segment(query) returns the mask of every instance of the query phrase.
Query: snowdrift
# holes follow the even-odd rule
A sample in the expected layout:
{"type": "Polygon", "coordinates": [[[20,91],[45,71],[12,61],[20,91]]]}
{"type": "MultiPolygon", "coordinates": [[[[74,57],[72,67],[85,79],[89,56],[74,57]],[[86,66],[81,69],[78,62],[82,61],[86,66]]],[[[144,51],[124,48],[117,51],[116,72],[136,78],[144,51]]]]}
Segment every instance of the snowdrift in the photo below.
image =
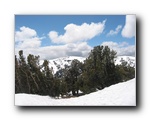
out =
{"type": "Polygon", "coordinates": [[[43,96],[27,94],[15,94],[15,105],[20,106],[136,106],[136,82],[135,78],[126,82],[116,84],[99,91],[95,92],[82,96],[73,98],[61,99],[55,99],[48,96],[43,96]]]}

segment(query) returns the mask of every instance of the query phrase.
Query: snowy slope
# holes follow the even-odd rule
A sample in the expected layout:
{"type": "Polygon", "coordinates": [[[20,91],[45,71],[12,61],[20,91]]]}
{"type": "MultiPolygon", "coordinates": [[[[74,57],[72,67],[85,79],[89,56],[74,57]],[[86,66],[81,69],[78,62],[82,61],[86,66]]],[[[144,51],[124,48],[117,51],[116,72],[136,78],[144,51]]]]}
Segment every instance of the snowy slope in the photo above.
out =
{"type": "MultiPolygon", "coordinates": [[[[72,60],[76,59],[80,61],[81,62],[85,62],[83,61],[87,58],[74,56],[70,56],[68,57],[64,57],[51,60],[49,60],[49,67],[52,68],[53,68],[53,72],[54,74],[59,70],[66,67],[65,66],[65,65],[70,66],[72,61],[72,60]]],[[[135,66],[135,57],[127,56],[118,56],[115,60],[115,64],[121,64],[121,60],[124,59],[122,60],[128,61],[126,62],[132,66],[135,66]]],[[[44,60],[40,60],[40,65],[42,65],[43,61],[44,60]]]]}
{"type": "Polygon", "coordinates": [[[84,106],[84,105],[91,106],[136,106],[136,83],[135,78],[126,82],[116,84],[102,90],[95,92],[82,96],[74,98],[62,99],[54,99],[48,96],[31,95],[27,94],[15,94],[15,105],[24,106],[37,106],[35,105],[42,106],[70,106],[68,105],[75,106],[79,106],[77,105],[84,106]]]}
{"type": "MultiPolygon", "coordinates": [[[[55,59],[49,60],[49,67],[53,69],[53,72],[54,74],[59,70],[66,67],[65,66],[65,65],[70,66],[72,61],[75,59],[80,60],[78,61],[82,62],[87,58],[74,56],[69,56],[67,57],[63,57],[55,59]]],[[[43,62],[43,60],[40,60],[40,66],[43,62]]]]}
{"type": "Polygon", "coordinates": [[[126,63],[133,67],[135,67],[135,57],[129,56],[118,56],[115,60],[115,64],[119,64],[120,65],[122,60],[128,62],[126,63]]]}

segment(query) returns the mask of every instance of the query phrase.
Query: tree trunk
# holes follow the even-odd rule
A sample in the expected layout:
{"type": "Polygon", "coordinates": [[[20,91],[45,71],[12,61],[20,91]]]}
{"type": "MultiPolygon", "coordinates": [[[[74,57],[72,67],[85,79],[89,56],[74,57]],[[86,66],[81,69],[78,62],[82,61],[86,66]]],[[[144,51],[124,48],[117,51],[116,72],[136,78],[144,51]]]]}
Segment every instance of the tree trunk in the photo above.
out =
{"type": "Polygon", "coordinates": [[[79,92],[79,91],[78,89],[77,92],[77,96],[79,92]]]}
{"type": "Polygon", "coordinates": [[[72,95],[75,96],[76,95],[74,90],[72,90],[72,95]]]}
{"type": "Polygon", "coordinates": [[[27,82],[28,88],[28,92],[30,95],[30,83],[29,82],[27,73],[25,72],[21,69],[21,71],[25,74],[27,79],[26,78],[27,82]]]}

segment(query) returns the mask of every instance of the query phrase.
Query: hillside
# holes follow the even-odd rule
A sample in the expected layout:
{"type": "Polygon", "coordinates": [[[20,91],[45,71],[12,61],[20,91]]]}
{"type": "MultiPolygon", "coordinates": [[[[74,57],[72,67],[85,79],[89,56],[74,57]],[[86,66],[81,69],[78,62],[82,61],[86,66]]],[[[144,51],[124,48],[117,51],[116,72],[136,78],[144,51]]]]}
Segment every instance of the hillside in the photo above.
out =
{"type": "Polygon", "coordinates": [[[136,106],[136,82],[135,78],[126,82],[116,84],[99,91],[95,92],[82,96],[74,98],[62,99],[55,99],[48,96],[43,96],[27,94],[15,94],[15,105],[20,106],[41,106],[80,106],[78,105],[83,106],[136,106]]]}
{"type": "Polygon", "coordinates": [[[126,61],[128,65],[133,66],[131,67],[135,67],[135,57],[131,56],[118,56],[115,60],[115,64],[121,64],[121,61],[126,61]]]}
{"type": "MultiPolygon", "coordinates": [[[[54,74],[59,70],[66,67],[65,66],[65,65],[70,66],[72,61],[72,60],[76,59],[80,61],[81,62],[85,62],[83,61],[87,58],[84,57],[70,56],[66,57],[64,57],[55,59],[49,60],[49,67],[52,68],[53,68],[53,72],[54,74]]],[[[118,56],[115,60],[115,64],[121,64],[122,59],[123,60],[127,62],[127,63],[133,67],[134,65],[135,67],[135,57],[129,56],[118,56]]],[[[43,62],[43,60],[40,60],[40,66],[43,62]]]]}

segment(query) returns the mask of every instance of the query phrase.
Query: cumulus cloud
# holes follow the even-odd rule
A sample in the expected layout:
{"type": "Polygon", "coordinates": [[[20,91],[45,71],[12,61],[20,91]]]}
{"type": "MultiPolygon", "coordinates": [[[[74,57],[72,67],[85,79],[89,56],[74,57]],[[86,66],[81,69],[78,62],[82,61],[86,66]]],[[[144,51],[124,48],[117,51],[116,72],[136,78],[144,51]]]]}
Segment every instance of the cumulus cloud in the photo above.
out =
{"type": "MultiPolygon", "coordinates": [[[[71,56],[78,56],[87,57],[89,52],[91,51],[92,47],[90,47],[86,42],[83,42],[79,43],[71,43],[63,45],[55,46],[49,46],[41,47],[34,49],[36,48],[29,48],[23,49],[25,57],[26,56],[28,56],[28,54],[40,55],[40,59],[52,59],[60,57],[71,56]]],[[[17,48],[15,50],[16,53],[14,54],[18,54],[18,51],[21,49],[17,48]]]]}
{"type": "Polygon", "coordinates": [[[37,36],[37,35],[36,31],[28,27],[23,26],[23,27],[20,28],[20,31],[16,31],[15,34],[15,41],[25,41],[27,39],[32,38],[36,36],[37,36]]]}
{"type": "Polygon", "coordinates": [[[41,39],[43,38],[39,38],[37,35],[36,31],[35,30],[28,27],[23,26],[23,27],[20,28],[20,30],[15,32],[15,38],[16,48],[24,49],[27,48],[36,48],[40,46],[41,44],[41,39]]]}
{"type": "Polygon", "coordinates": [[[82,43],[72,43],[66,44],[67,49],[66,54],[67,52],[67,56],[71,55],[71,53],[76,56],[78,56],[87,57],[89,52],[91,51],[92,47],[90,46],[85,42],[80,42],[82,43]]]}
{"type": "Polygon", "coordinates": [[[108,42],[103,42],[102,45],[107,46],[108,46],[112,49],[116,51],[118,56],[126,55],[127,56],[135,56],[135,45],[130,45],[126,42],[118,43],[110,41],[108,42]]]}
{"type": "MultiPolygon", "coordinates": [[[[20,30],[15,32],[15,54],[18,55],[18,51],[21,50],[22,50],[24,51],[24,55],[27,57],[29,54],[40,55],[40,58],[43,59],[52,59],[60,57],[71,56],[80,56],[87,57],[88,54],[92,48],[87,43],[87,42],[80,41],[72,43],[67,43],[63,45],[56,45],[46,46],[42,47],[41,44],[41,39],[45,38],[43,37],[39,38],[37,35],[36,31],[33,29],[24,26],[20,28],[20,30]]],[[[51,33],[54,35],[53,37],[55,38],[55,34],[51,33]]]]}
{"type": "Polygon", "coordinates": [[[122,31],[122,36],[127,38],[131,38],[135,36],[136,32],[136,16],[134,15],[126,15],[126,20],[125,25],[122,31]]]}
{"type": "Polygon", "coordinates": [[[64,43],[64,44],[68,43],[72,43],[86,41],[90,39],[91,39],[97,35],[101,34],[103,31],[105,27],[105,24],[106,20],[102,21],[104,22],[94,23],[92,22],[91,24],[83,23],[82,25],[70,24],[66,25],[64,29],[65,31],[66,32],[62,35],[58,35],[58,32],[54,31],[50,31],[48,35],[52,42],[55,43],[59,44],[60,43],[64,43]]]}
{"type": "Polygon", "coordinates": [[[110,31],[107,35],[107,36],[116,35],[119,33],[122,27],[121,25],[118,25],[115,30],[110,30],[110,31]]]}

